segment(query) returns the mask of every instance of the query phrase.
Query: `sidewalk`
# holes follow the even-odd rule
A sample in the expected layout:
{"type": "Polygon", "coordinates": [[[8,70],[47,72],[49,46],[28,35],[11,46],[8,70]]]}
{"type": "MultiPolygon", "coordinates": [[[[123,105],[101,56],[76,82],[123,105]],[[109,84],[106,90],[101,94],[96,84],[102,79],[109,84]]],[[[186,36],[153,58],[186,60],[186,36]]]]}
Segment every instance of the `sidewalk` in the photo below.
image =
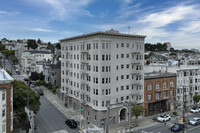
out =
{"type": "MultiPolygon", "coordinates": [[[[74,110],[70,108],[66,108],[64,105],[64,103],[60,98],[59,100],[58,96],[49,91],[46,87],[41,86],[40,88],[43,90],[44,94],[45,97],[59,110],[68,118],[73,119],[80,121],[80,117],[79,113],[75,112],[74,110]]],[[[133,126],[135,125],[135,121],[134,117],[131,123],[130,122],[130,127],[134,127],[134,128],[131,128],[135,131],[146,128],[154,126],[158,124],[158,122],[157,121],[153,121],[154,115],[153,116],[143,117],[139,117],[136,122],[139,125],[135,127],[133,126]]],[[[124,131],[129,128],[129,126],[128,122],[127,122],[119,124],[111,125],[110,124],[109,133],[119,133],[119,130],[122,133],[122,131],[124,131]]],[[[174,116],[173,117],[172,112],[165,112],[168,113],[172,116],[172,120],[174,120],[178,118],[180,116],[174,116]]],[[[177,111],[179,115],[182,114],[181,110],[177,110],[177,111]]],[[[103,133],[99,131],[95,132],[92,133],[103,133]]],[[[191,113],[186,113],[186,115],[189,114],[191,113]]],[[[87,129],[83,130],[86,131],[86,130],[87,129]]],[[[91,123],[90,125],[92,125],[91,123]]],[[[88,133],[90,133],[89,131],[88,133]]]]}

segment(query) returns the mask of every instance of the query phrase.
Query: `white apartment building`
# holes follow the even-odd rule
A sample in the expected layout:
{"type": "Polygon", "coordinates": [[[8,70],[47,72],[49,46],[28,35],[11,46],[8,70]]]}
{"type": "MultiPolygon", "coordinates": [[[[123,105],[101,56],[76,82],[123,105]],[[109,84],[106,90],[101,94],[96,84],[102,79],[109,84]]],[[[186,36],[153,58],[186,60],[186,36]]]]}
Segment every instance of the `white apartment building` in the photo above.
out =
{"type": "Polygon", "coordinates": [[[177,97],[177,101],[178,101],[182,102],[183,100],[183,88],[186,88],[186,102],[187,100],[186,106],[190,106],[194,105],[193,96],[196,94],[200,95],[200,72],[199,67],[195,67],[191,66],[190,67],[186,67],[180,68],[177,72],[177,86],[176,90],[177,94],[176,93],[177,97]]]}
{"type": "MultiPolygon", "coordinates": [[[[144,62],[144,42],[145,36],[128,34],[123,34],[112,29],[105,32],[96,32],[73,37],[60,40],[61,46],[61,90],[60,90],[62,99],[66,100],[65,101],[65,105],[77,109],[83,108],[85,110],[81,112],[87,120],[95,124],[99,127],[103,126],[106,116],[107,104],[114,104],[123,102],[128,101],[135,103],[142,104],[144,100],[144,92],[143,88],[144,84],[144,74],[143,70],[144,62]]],[[[110,117],[114,118],[109,122],[113,124],[122,122],[128,120],[128,108],[122,105],[111,107],[110,117]]]]}
{"type": "Polygon", "coordinates": [[[0,68],[0,132],[3,133],[11,133],[11,132],[13,129],[13,87],[12,89],[11,83],[13,80],[13,79],[4,69],[0,68]]]}

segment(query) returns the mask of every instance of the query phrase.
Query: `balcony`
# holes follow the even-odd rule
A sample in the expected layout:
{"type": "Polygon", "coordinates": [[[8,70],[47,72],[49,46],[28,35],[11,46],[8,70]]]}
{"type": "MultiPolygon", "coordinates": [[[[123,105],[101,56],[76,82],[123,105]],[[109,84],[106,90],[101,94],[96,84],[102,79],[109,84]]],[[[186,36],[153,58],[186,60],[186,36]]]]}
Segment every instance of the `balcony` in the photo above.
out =
{"type": "Polygon", "coordinates": [[[83,50],[82,48],[81,53],[82,54],[88,54],[89,50],[90,49],[85,49],[83,50]]]}
{"type": "Polygon", "coordinates": [[[140,54],[140,52],[136,51],[132,51],[131,54],[140,54]]]}

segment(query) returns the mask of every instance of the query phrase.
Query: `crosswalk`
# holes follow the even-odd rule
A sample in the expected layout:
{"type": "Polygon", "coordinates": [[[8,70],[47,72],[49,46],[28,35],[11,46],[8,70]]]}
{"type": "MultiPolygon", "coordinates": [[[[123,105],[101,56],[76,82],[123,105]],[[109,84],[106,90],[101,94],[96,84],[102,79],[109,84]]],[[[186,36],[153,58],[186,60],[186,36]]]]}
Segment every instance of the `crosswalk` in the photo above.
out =
{"type": "Polygon", "coordinates": [[[51,132],[54,133],[69,133],[65,130],[58,130],[60,131],[51,132]]]}

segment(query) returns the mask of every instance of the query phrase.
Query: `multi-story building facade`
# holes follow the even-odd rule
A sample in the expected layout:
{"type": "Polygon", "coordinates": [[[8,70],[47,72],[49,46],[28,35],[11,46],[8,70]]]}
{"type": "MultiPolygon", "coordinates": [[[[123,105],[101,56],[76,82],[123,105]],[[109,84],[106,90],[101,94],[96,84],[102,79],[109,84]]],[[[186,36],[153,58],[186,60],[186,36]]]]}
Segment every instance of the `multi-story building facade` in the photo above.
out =
{"type": "Polygon", "coordinates": [[[177,92],[176,90],[177,94],[176,93],[177,97],[177,101],[182,102],[183,102],[183,93],[185,87],[186,91],[185,89],[186,93],[186,102],[187,100],[186,106],[190,106],[194,105],[193,96],[196,94],[200,95],[200,72],[199,67],[189,66],[191,67],[183,67],[178,70],[177,71],[177,92]]]}
{"type": "Polygon", "coordinates": [[[0,69],[0,119],[0,132],[3,133],[11,133],[11,132],[13,129],[13,90],[11,84],[11,83],[13,80],[13,79],[6,71],[1,68],[0,69]]]}
{"type": "MultiPolygon", "coordinates": [[[[102,32],[96,32],[73,37],[60,40],[61,46],[61,90],[60,88],[61,98],[65,100],[65,105],[77,109],[83,108],[84,110],[82,113],[87,120],[101,127],[106,117],[107,104],[113,104],[122,103],[128,101],[133,103],[142,104],[144,100],[143,84],[144,84],[143,70],[144,62],[144,42],[145,36],[139,35],[123,34],[111,29],[110,31],[102,32]]],[[[113,124],[122,122],[128,120],[128,108],[122,105],[117,105],[111,108],[110,117],[114,117],[110,122],[113,124]]]]}
{"type": "Polygon", "coordinates": [[[29,71],[29,67],[31,72],[35,72],[36,70],[36,62],[35,58],[32,54],[28,52],[24,52],[23,54],[22,52],[21,61],[21,67],[23,72],[25,73],[29,71]]]}
{"type": "Polygon", "coordinates": [[[145,114],[146,116],[160,113],[174,109],[174,104],[172,103],[176,101],[176,73],[162,72],[158,72],[154,71],[154,72],[145,73],[144,82],[144,96],[145,114]]]}

